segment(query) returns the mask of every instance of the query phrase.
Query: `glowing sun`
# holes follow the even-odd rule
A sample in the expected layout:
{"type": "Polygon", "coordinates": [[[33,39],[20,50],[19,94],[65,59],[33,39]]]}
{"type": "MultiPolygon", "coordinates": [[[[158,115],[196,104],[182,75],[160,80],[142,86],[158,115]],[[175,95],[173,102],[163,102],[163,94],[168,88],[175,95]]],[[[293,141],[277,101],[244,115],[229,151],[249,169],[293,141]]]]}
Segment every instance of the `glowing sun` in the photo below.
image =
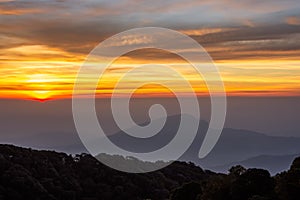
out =
{"type": "Polygon", "coordinates": [[[57,81],[57,78],[49,75],[43,74],[36,74],[32,75],[29,75],[28,78],[27,83],[30,88],[30,90],[28,91],[28,95],[32,98],[31,99],[42,101],[45,101],[51,99],[51,98],[54,94],[55,93],[51,90],[55,81],[57,81]]]}

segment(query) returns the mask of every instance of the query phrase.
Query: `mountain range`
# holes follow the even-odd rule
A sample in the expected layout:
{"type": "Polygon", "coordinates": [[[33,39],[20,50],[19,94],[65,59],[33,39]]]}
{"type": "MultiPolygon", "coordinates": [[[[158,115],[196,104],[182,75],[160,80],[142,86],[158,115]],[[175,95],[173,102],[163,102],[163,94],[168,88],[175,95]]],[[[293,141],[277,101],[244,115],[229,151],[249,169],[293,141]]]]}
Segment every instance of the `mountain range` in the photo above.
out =
{"type": "MultiPolygon", "coordinates": [[[[198,153],[205,135],[208,128],[208,122],[204,121],[200,121],[200,125],[198,130],[197,135],[189,149],[183,154],[180,160],[185,161],[191,161],[206,169],[212,169],[216,171],[223,172],[227,171],[230,166],[240,164],[246,167],[263,168],[268,170],[273,174],[288,169],[293,159],[300,154],[300,138],[294,137],[271,136],[264,134],[251,131],[228,128],[224,128],[218,142],[208,156],[203,159],[198,159],[198,153]]],[[[125,149],[136,152],[146,152],[161,148],[165,145],[173,138],[177,131],[180,120],[180,115],[174,115],[168,117],[165,125],[161,131],[153,137],[145,139],[131,137],[122,131],[120,131],[108,136],[112,142],[125,149]]],[[[40,149],[50,149],[74,154],[77,153],[87,152],[76,133],[47,133],[43,134],[36,134],[29,137],[19,138],[14,140],[2,141],[2,143],[8,143],[40,149]]],[[[186,117],[191,124],[197,119],[188,115],[181,116],[186,117]]],[[[144,122],[142,125],[148,124],[150,122],[144,122]]]]}

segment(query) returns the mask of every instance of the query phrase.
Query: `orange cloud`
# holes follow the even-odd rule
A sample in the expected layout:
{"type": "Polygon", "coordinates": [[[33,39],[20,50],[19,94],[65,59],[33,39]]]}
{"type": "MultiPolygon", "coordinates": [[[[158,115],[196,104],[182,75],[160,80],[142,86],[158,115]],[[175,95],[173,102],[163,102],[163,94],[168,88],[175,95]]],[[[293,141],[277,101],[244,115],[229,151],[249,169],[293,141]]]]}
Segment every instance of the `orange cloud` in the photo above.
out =
{"type": "Polygon", "coordinates": [[[196,29],[178,30],[181,32],[188,35],[193,36],[199,36],[208,34],[213,33],[223,32],[225,31],[234,30],[234,28],[202,28],[200,29],[196,29]]]}
{"type": "Polygon", "coordinates": [[[300,25],[300,17],[292,16],[290,18],[289,16],[286,20],[287,23],[291,25],[300,25]]]}
{"type": "MultiPolygon", "coordinates": [[[[118,3],[87,1],[22,1],[0,0],[0,33],[0,97],[7,98],[33,98],[42,99],[71,97],[77,71],[88,53],[100,42],[116,33],[134,27],[139,27],[144,25],[169,27],[187,34],[204,46],[219,67],[229,95],[299,95],[300,75],[300,35],[300,21],[298,16],[287,17],[277,16],[277,11],[286,10],[290,7],[294,9],[295,5],[278,1],[274,3],[262,2],[255,4],[251,1],[199,1],[179,2],[165,1],[160,3],[149,1],[140,1],[132,0],[118,3]],[[235,12],[224,12],[224,9],[235,6],[235,12]],[[280,21],[280,24],[274,24],[273,21],[280,21]],[[287,20],[284,25],[282,19],[287,20]],[[271,24],[267,21],[272,18],[271,24]]],[[[194,90],[200,95],[208,93],[202,79],[195,74],[184,60],[170,53],[152,49],[141,51],[134,51],[123,56],[108,70],[103,80],[103,85],[97,89],[97,96],[105,96],[110,95],[114,88],[115,83],[122,74],[140,64],[168,64],[179,70],[193,85],[194,90]]],[[[180,92],[186,96],[187,92],[176,76],[172,76],[162,70],[154,70],[150,68],[136,74],[117,90],[119,94],[126,95],[128,91],[144,78],[150,76],[162,81],[171,83],[180,92]]],[[[153,85],[149,85],[136,92],[140,95],[170,95],[165,89],[153,85]]],[[[151,42],[151,38],[129,36],[121,43],[116,42],[114,46],[136,45],[151,42]]],[[[89,82],[91,74],[97,73],[96,69],[85,76],[86,88],[81,92],[85,95],[91,92],[89,82]]]]}
{"type": "Polygon", "coordinates": [[[8,8],[4,8],[0,7],[0,15],[18,15],[29,14],[33,14],[42,13],[46,11],[47,10],[39,9],[32,8],[22,9],[14,8],[12,9],[8,8]]]}

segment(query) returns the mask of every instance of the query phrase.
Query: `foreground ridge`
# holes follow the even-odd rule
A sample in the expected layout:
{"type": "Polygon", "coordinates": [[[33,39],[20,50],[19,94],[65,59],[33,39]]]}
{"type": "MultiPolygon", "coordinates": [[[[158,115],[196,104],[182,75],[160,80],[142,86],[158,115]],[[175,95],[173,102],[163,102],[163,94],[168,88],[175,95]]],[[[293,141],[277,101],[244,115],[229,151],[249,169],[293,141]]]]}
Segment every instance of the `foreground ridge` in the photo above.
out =
{"type": "Polygon", "coordinates": [[[300,157],[296,158],[289,170],[272,177],[268,171],[261,169],[246,169],[241,166],[235,166],[231,167],[228,174],[222,174],[204,170],[192,163],[180,162],[176,161],[167,167],[155,172],[138,174],[131,174],[117,171],[102,164],[89,154],[69,155],[52,151],[40,151],[8,145],[0,145],[0,199],[47,199],[52,200],[65,199],[87,199],[91,200],[102,199],[195,199],[201,200],[208,199],[225,199],[242,200],[249,199],[253,200],[258,199],[276,199],[280,200],[291,199],[299,199],[300,195],[300,157]]]}

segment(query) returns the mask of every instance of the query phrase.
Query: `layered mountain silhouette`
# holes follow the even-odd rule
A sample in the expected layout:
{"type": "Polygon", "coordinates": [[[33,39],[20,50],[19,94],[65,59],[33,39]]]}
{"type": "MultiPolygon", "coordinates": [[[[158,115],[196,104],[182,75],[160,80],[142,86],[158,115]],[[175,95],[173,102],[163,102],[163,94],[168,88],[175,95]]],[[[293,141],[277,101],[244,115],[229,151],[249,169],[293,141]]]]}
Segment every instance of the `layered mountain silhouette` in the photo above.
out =
{"type": "Polygon", "coordinates": [[[247,168],[257,168],[266,169],[273,175],[274,175],[279,172],[281,172],[287,170],[292,163],[295,158],[299,156],[300,156],[300,154],[296,154],[292,155],[263,155],[254,157],[240,161],[218,166],[213,166],[209,167],[211,170],[226,173],[231,166],[241,165],[247,168]]]}
{"type": "MultiPolygon", "coordinates": [[[[201,120],[197,135],[189,149],[182,156],[179,160],[187,161],[191,161],[207,169],[213,169],[220,172],[226,172],[229,168],[227,167],[237,164],[245,164],[245,166],[262,168],[270,170],[272,174],[288,169],[293,159],[300,154],[300,138],[288,137],[279,137],[271,136],[251,131],[226,128],[223,129],[220,139],[210,154],[203,159],[198,159],[198,153],[208,128],[208,123],[201,120]],[[266,159],[264,160],[259,157],[263,155],[266,159]],[[243,161],[248,159],[250,161],[243,161]]],[[[152,151],[164,146],[173,138],[178,129],[181,115],[169,116],[163,129],[156,135],[148,139],[142,139],[130,137],[123,132],[119,132],[109,137],[114,143],[127,150],[135,152],[152,151]]],[[[188,115],[184,115],[192,125],[196,119],[193,117],[188,115]]]]}
{"type": "MultiPolygon", "coordinates": [[[[287,137],[271,136],[251,131],[228,128],[224,128],[221,136],[218,142],[210,154],[202,160],[197,157],[204,137],[208,128],[208,123],[204,121],[200,121],[200,125],[195,139],[190,147],[180,159],[183,161],[191,161],[206,169],[213,169],[220,172],[228,171],[228,167],[234,164],[243,164],[250,167],[258,167],[268,169],[273,174],[288,169],[292,160],[300,153],[300,138],[292,137],[287,137]],[[265,159],[261,159],[262,155],[265,159]]],[[[131,137],[122,131],[117,132],[108,136],[111,141],[124,149],[135,152],[144,152],[156,150],[162,147],[172,140],[177,131],[180,121],[180,115],[169,116],[163,129],[153,137],[145,139],[131,137]]],[[[10,140],[9,143],[41,149],[49,149],[72,153],[76,153],[87,152],[76,133],[47,133],[45,134],[37,134],[30,137],[18,138],[18,141],[10,140]]],[[[193,125],[197,119],[188,115],[182,115],[193,125]]],[[[140,125],[146,125],[150,122],[146,121],[140,125]]]]}

